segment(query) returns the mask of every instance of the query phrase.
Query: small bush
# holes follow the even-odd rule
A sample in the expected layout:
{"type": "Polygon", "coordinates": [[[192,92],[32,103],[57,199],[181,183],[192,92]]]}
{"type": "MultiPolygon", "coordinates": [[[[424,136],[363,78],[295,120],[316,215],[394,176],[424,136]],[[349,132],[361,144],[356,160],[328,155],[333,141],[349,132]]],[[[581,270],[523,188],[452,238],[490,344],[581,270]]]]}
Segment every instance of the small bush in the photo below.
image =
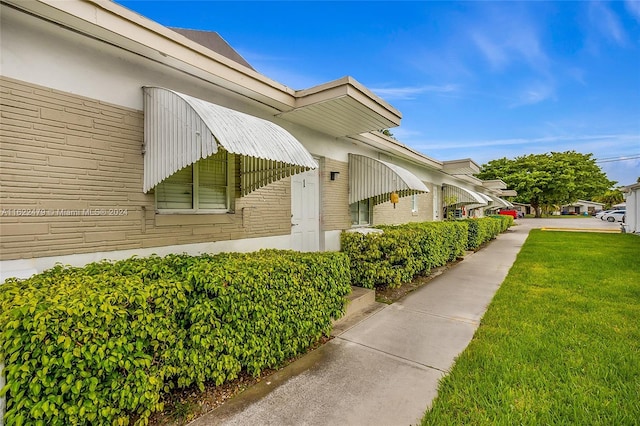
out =
{"type": "MultiPolygon", "coordinates": [[[[467,248],[469,250],[475,250],[484,243],[496,238],[499,234],[505,230],[504,226],[510,221],[508,220],[504,220],[502,215],[497,221],[497,216],[488,217],[475,219],[466,219],[469,229],[467,248]]],[[[510,216],[505,216],[511,219],[511,223],[514,219],[510,216]]]]}
{"type": "Polygon", "coordinates": [[[505,231],[510,227],[514,225],[514,219],[512,216],[508,215],[491,215],[490,218],[496,218],[501,220],[501,225],[500,232],[504,232],[505,231]]]}
{"type": "Polygon", "coordinates": [[[242,368],[255,374],[301,352],[324,334],[330,333],[331,321],[343,313],[346,295],[351,290],[348,258],[342,253],[307,254],[269,250],[251,254],[227,254],[193,257],[184,255],[95,263],[82,268],[57,267],[26,280],[9,280],[0,287],[0,361],[5,363],[6,385],[1,392],[7,396],[6,425],[33,424],[129,424],[131,415],[138,419],[136,424],[146,424],[151,412],[162,409],[161,395],[173,388],[212,381],[218,384],[235,377],[242,368]]]}
{"type": "Polygon", "coordinates": [[[434,222],[414,223],[395,226],[379,226],[385,233],[379,234],[372,233],[365,235],[353,232],[343,232],[341,238],[342,251],[349,256],[353,285],[370,288],[387,286],[393,288],[410,281],[417,275],[427,273],[433,268],[443,265],[463,255],[468,242],[468,224],[463,221],[452,221],[450,222],[434,222]]]}

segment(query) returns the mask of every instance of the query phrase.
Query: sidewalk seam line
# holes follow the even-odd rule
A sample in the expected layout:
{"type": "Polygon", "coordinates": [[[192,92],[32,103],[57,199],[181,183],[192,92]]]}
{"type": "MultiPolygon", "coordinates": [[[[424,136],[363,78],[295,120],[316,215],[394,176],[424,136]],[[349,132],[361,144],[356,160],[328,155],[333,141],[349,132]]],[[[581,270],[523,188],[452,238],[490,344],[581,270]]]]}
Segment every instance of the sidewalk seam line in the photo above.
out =
{"type": "Polygon", "coordinates": [[[373,351],[381,353],[391,357],[405,361],[409,363],[430,369],[439,371],[445,374],[448,374],[449,370],[444,370],[440,368],[409,359],[404,357],[393,354],[389,352],[372,347],[364,344],[347,339],[339,336],[335,338],[363,347],[364,347],[373,351]]]}
{"type": "Polygon", "coordinates": [[[406,308],[402,310],[404,310],[415,313],[427,315],[439,318],[452,320],[453,321],[460,322],[472,325],[478,326],[480,323],[480,321],[465,318],[449,316],[441,314],[439,314],[423,311],[413,308],[406,308]]]}

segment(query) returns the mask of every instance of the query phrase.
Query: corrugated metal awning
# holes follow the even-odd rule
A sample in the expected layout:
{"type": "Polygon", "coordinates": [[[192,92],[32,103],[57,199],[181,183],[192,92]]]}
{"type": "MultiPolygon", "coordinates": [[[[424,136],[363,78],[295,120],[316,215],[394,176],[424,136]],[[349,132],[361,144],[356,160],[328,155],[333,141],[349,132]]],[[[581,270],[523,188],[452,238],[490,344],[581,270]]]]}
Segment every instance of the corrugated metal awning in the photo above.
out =
{"type": "MultiPolygon", "coordinates": [[[[231,153],[256,159],[250,170],[245,170],[248,174],[244,180],[241,169],[242,190],[244,194],[279,179],[306,170],[318,168],[318,165],[311,155],[294,136],[281,127],[271,122],[171,90],[157,87],[144,87],[144,133],[145,143],[143,192],[147,192],[165,179],[182,169],[217,152],[219,145],[231,153]],[[249,177],[256,175],[265,175],[264,170],[270,178],[255,181],[249,177]]],[[[241,164],[250,164],[246,160],[241,164]]]]}
{"type": "Polygon", "coordinates": [[[468,189],[448,184],[443,184],[443,202],[444,206],[467,205],[485,206],[489,203],[484,195],[468,189]]]}
{"type": "Polygon", "coordinates": [[[483,193],[479,192],[478,191],[478,195],[485,200],[485,204],[488,204],[492,202],[492,201],[491,197],[483,193]]]}
{"type": "Polygon", "coordinates": [[[423,182],[417,177],[407,170],[399,166],[386,162],[365,156],[354,154],[349,154],[349,202],[350,204],[370,198],[374,198],[374,203],[377,204],[388,200],[388,195],[394,192],[398,193],[400,197],[420,193],[428,193],[429,190],[423,182]]]}
{"type": "Polygon", "coordinates": [[[490,196],[495,203],[501,208],[511,208],[514,206],[511,203],[501,198],[494,196],[490,196]]]}

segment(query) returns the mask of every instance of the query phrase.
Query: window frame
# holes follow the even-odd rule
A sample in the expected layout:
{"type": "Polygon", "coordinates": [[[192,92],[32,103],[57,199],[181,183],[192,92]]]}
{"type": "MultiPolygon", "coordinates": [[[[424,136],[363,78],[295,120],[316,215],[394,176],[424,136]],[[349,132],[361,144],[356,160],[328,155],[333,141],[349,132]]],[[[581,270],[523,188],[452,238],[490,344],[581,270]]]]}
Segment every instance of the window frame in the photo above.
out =
{"type": "Polygon", "coordinates": [[[418,213],[419,207],[419,205],[418,194],[412,194],[411,205],[411,210],[413,214],[418,213]]]}
{"type": "MultiPolygon", "coordinates": [[[[199,193],[200,167],[203,161],[210,157],[199,160],[188,166],[192,166],[192,178],[191,183],[192,187],[191,200],[192,209],[183,208],[175,209],[158,207],[158,191],[154,190],[154,197],[156,212],[159,214],[225,214],[234,212],[234,206],[235,196],[234,192],[235,184],[235,163],[233,154],[226,152],[226,191],[225,208],[207,209],[198,207],[200,195],[199,193]]],[[[167,179],[171,179],[170,175],[167,179]]]]}
{"type": "Polygon", "coordinates": [[[373,206],[372,199],[368,198],[349,205],[349,211],[350,217],[351,227],[364,227],[371,226],[373,221],[373,206]],[[363,202],[367,202],[367,223],[359,223],[359,219],[361,215],[361,211],[360,207],[363,202]],[[356,224],[353,223],[352,214],[352,206],[357,205],[356,213],[358,218],[358,223],[356,224]]]}

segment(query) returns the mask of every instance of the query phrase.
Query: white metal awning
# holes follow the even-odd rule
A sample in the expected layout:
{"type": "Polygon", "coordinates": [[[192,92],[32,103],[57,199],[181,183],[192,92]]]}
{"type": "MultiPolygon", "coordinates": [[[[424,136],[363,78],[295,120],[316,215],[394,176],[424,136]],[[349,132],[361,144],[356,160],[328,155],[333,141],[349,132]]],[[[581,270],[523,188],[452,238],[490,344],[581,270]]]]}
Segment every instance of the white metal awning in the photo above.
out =
{"type": "Polygon", "coordinates": [[[417,177],[407,170],[399,166],[386,162],[365,156],[354,154],[349,154],[349,202],[350,204],[370,198],[374,198],[376,204],[387,200],[387,196],[394,192],[398,193],[400,197],[420,193],[428,193],[429,190],[423,182],[417,177]]]}
{"type": "Polygon", "coordinates": [[[492,202],[492,201],[491,197],[483,193],[479,192],[478,191],[478,195],[485,200],[485,204],[488,204],[492,202]]]}
{"type": "Polygon", "coordinates": [[[471,191],[472,192],[481,198],[484,201],[481,203],[471,204],[467,204],[466,207],[467,209],[471,209],[483,207],[483,208],[490,204],[493,200],[488,196],[486,195],[481,192],[471,191]]]}
{"type": "Polygon", "coordinates": [[[281,127],[269,121],[214,104],[200,99],[164,88],[154,87],[144,87],[144,179],[143,192],[147,192],[165,179],[182,169],[217,152],[219,145],[231,153],[258,160],[252,162],[244,161],[240,164],[251,165],[249,169],[241,170],[241,186],[244,194],[281,178],[306,170],[315,169],[318,165],[311,155],[294,136],[281,127]],[[252,176],[263,176],[268,175],[268,179],[253,180],[252,176]]]}
{"type": "Polygon", "coordinates": [[[486,206],[488,203],[484,195],[471,190],[453,185],[445,184],[443,186],[443,201],[445,206],[462,205],[486,206]]]}
{"type": "Polygon", "coordinates": [[[501,208],[511,208],[514,206],[511,203],[501,198],[494,196],[490,196],[496,205],[501,208]]]}

